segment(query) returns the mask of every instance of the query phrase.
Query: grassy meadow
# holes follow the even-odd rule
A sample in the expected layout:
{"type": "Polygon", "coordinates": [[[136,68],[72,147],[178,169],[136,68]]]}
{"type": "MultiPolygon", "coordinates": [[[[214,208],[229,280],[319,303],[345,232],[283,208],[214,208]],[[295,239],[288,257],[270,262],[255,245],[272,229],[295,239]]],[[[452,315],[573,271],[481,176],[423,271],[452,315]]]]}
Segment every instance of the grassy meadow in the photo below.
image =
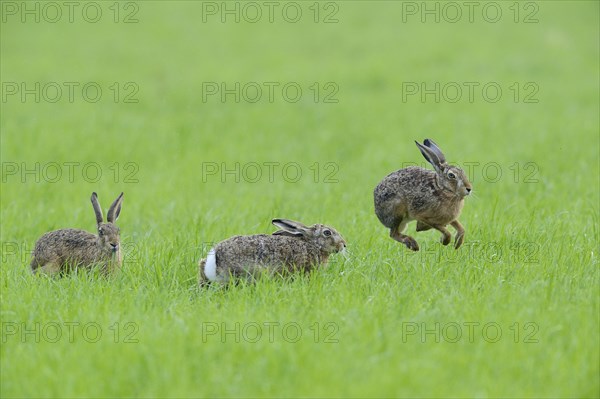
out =
{"type": "Polygon", "coordinates": [[[477,2],[471,11],[462,3],[370,1],[306,2],[195,2],[191,1],[75,2],[72,9],[57,2],[3,2],[0,41],[2,183],[1,187],[0,358],[0,397],[16,397],[594,397],[600,396],[599,289],[599,4],[593,1],[477,2]],[[433,138],[451,161],[466,169],[474,188],[460,219],[466,230],[465,244],[458,251],[440,244],[438,231],[415,233],[415,222],[406,229],[422,247],[416,254],[392,240],[373,212],[373,189],[386,174],[410,164],[427,165],[413,142],[433,138]],[[214,243],[237,234],[270,233],[276,217],[334,226],[348,242],[348,256],[334,255],[328,267],[293,279],[269,279],[224,288],[197,288],[197,263],[214,243]],[[27,271],[33,244],[46,231],[68,227],[96,231],[89,196],[95,190],[105,211],[122,190],[125,194],[119,225],[126,258],[120,274],[109,279],[84,271],[58,279],[33,276],[27,271]]]}

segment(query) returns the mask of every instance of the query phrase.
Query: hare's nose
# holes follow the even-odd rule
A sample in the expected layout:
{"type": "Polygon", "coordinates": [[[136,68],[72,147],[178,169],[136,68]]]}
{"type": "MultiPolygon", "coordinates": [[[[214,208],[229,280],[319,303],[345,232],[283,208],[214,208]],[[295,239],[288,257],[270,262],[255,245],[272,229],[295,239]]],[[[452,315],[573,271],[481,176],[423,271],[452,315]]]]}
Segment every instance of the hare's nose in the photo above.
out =
{"type": "Polygon", "coordinates": [[[110,243],[111,248],[114,252],[115,251],[118,249],[119,244],[117,243],[110,243]]]}
{"type": "Polygon", "coordinates": [[[472,190],[472,188],[470,187],[466,187],[467,194],[468,192],[469,194],[472,190]]]}

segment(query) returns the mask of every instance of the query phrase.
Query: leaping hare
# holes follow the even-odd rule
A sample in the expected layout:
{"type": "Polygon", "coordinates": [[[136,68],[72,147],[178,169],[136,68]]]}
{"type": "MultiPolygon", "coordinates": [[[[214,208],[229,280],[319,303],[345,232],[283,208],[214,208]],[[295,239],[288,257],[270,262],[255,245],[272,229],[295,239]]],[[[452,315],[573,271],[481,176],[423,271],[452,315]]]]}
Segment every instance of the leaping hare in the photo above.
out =
{"type": "Polygon", "coordinates": [[[442,233],[441,243],[447,246],[451,240],[451,233],[445,228],[449,223],[457,231],[454,243],[456,250],[463,244],[465,231],[458,219],[464,204],[464,198],[471,193],[472,186],[463,170],[458,167],[447,164],[444,155],[438,146],[430,139],[425,139],[423,145],[415,142],[425,159],[434,167],[435,171],[419,167],[408,167],[394,172],[385,177],[377,186],[374,191],[375,213],[383,225],[390,229],[390,237],[404,244],[411,250],[418,251],[419,247],[415,239],[402,233],[409,221],[417,220],[416,231],[424,231],[433,228],[442,233]]]}

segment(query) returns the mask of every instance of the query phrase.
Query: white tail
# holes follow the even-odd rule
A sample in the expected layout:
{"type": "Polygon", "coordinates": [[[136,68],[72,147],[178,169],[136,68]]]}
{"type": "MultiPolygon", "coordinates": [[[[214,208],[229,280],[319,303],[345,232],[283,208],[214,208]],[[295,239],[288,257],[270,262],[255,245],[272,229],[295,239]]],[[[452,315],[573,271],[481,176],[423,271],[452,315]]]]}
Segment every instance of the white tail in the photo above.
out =
{"type": "Polygon", "coordinates": [[[204,267],[204,274],[209,281],[214,281],[221,280],[217,277],[216,268],[216,255],[214,249],[211,249],[208,254],[206,260],[204,267]]]}

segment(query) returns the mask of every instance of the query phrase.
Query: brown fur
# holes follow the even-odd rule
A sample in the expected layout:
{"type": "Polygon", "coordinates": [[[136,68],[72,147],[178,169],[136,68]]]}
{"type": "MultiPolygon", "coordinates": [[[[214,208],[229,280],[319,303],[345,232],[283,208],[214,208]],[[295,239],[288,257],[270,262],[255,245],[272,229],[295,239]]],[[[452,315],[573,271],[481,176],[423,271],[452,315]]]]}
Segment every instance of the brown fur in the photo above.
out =
{"type": "Polygon", "coordinates": [[[374,191],[375,213],[383,225],[390,229],[390,236],[415,251],[419,250],[418,244],[412,237],[402,234],[408,222],[417,220],[417,231],[423,231],[434,228],[442,233],[442,245],[450,244],[451,236],[446,227],[449,223],[456,229],[455,248],[458,249],[462,245],[464,238],[464,229],[458,219],[464,204],[464,197],[470,194],[472,186],[462,169],[447,164],[444,155],[433,141],[426,139],[423,145],[416,143],[426,160],[434,166],[435,171],[430,170],[419,167],[408,167],[389,174],[377,186],[374,191]]]}
{"type": "Polygon", "coordinates": [[[118,219],[121,208],[123,193],[113,202],[107,214],[107,223],[103,222],[102,212],[98,202],[96,193],[93,193],[91,199],[96,216],[98,236],[85,231],[76,229],[62,229],[46,233],[39,238],[35,245],[30,266],[32,272],[43,272],[51,275],[68,272],[72,269],[78,267],[89,268],[97,264],[103,273],[111,273],[120,267],[122,262],[122,257],[120,245],[120,230],[114,223],[118,219]]]}
{"type": "MultiPolygon", "coordinates": [[[[321,224],[317,224],[307,227],[298,222],[282,219],[274,219],[273,223],[282,228],[271,235],[262,234],[247,236],[235,236],[219,243],[213,248],[216,258],[216,274],[221,282],[226,283],[231,278],[253,280],[263,273],[283,275],[288,275],[297,272],[308,272],[320,265],[325,265],[330,255],[345,249],[346,243],[335,229],[321,224]]],[[[204,285],[208,280],[204,272],[207,259],[201,259],[199,263],[199,285],[204,285]]]]}

